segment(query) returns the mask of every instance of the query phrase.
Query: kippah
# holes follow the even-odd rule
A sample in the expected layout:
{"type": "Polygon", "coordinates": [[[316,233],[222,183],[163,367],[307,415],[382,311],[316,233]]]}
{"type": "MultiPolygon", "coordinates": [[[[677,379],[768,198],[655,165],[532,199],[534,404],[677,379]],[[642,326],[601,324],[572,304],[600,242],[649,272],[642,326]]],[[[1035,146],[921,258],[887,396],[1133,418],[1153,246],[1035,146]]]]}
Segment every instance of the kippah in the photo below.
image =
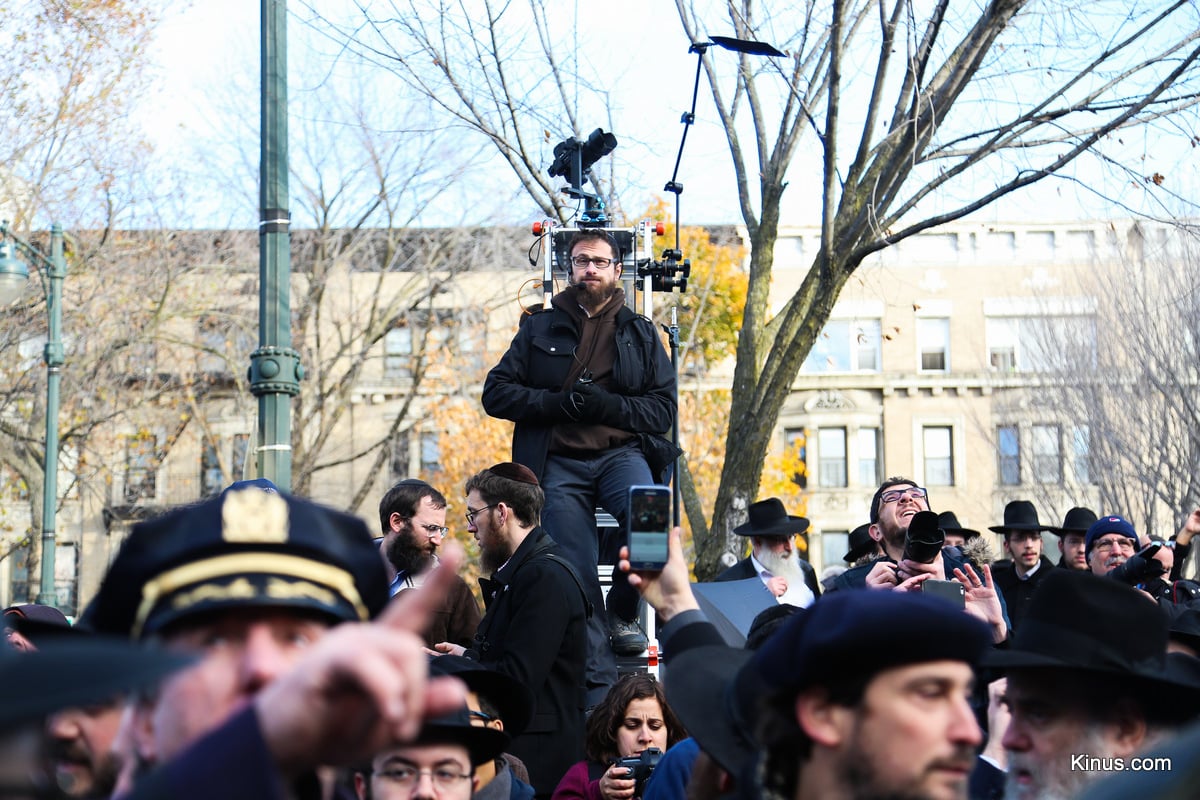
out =
{"type": "Polygon", "coordinates": [[[535,486],[539,485],[537,478],[533,472],[526,466],[513,462],[503,462],[493,466],[488,469],[492,474],[505,479],[535,486]]]}
{"type": "Polygon", "coordinates": [[[420,487],[430,486],[427,481],[415,478],[405,478],[395,484],[393,488],[404,486],[422,486],[420,487]]]}

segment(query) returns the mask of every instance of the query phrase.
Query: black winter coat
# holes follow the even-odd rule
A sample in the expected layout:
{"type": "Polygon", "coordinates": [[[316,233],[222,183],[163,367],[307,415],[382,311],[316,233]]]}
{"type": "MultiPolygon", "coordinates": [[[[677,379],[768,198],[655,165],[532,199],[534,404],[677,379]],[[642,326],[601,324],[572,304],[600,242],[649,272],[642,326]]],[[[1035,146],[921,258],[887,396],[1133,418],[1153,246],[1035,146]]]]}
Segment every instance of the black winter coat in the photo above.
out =
{"type": "MultiPolygon", "coordinates": [[[[506,354],[487,376],[481,397],[484,409],[490,416],[515,421],[512,460],[528,467],[541,479],[554,425],[569,421],[550,396],[561,392],[574,363],[574,351],[580,339],[577,321],[562,309],[554,308],[533,313],[522,322],[506,354]]],[[[660,435],[671,429],[677,410],[675,371],[651,321],[622,306],[616,315],[616,349],[610,390],[621,398],[620,418],[606,423],[634,434],[660,435]]]]}
{"type": "Polygon", "coordinates": [[[512,742],[509,751],[525,762],[538,797],[549,797],[568,768],[584,757],[584,725],[587,604],[579,580],[570,566],[557,554],[557,546],[539,525],[530,532],[507,563],[490,579],[479,579],[487,609],[475,636],[475,644],[466,655],[525,684],[535,695],[534,715],[524,732],[512,742]]]}

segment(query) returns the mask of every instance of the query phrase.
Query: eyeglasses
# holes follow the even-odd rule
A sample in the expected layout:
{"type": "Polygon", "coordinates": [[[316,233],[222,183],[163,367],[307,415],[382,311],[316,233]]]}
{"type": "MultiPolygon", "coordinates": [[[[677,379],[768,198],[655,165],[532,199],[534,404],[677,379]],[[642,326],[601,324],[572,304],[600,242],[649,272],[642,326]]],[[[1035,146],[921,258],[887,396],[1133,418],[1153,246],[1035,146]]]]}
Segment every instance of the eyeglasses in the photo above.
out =
{"type": "Polygon", "coordinates": [[[920,487],[909,487],[904,489],[896,489],[883,492],[880,496],[881,505],[885,505],[894,502],[896,502],[905,497],[914,500],[927,498],[927,489],[920,487]]]}
{"type": "Polygon", "coordinates": [[[430,524],[419,524],[419,527],[423,529],[430,538],[440,538],[445,536],[448,532],[449,528],[445,526],[441,526],[430,524]]]}
{"type": "Polygon", "coordinates": [[[596,268],[601,270],[609,268],[613,263],[613,259],[598,257],[576,256],[570,260],[574,267],[585,269],[590,264],[594,264],[596,268]]]}
{"type": "Polygon", "coordinates": [[[1107,551],[1116,547],[1132,551],[1134,547],[1133,541],[1124,537],[1117,538],[1103,539],[1094,542],[1093,549],[1099,551],[1107,551]]]}
{"type": "Polygon", "coordinates": [[[429,775],[432,783],[437,790],[451,790],[455,788],[463,781],[473,777],[470,773],[459,773],[445,767],[437,767],[430,769],[420,769],[414,766],[400,765],[376,773],[380,778],[398,787],[410,790],[416,788],[422,775],[429,775]]]}
{"type": "Polygon", "coordinates": [[[485,724],[496,720],[498,718],[485,712],[474,710],[468,710],[468,714],[471,720],[479,720],[485,724]]]}
{"type": "Polygon", "coordinates": [[[476,515],[482,512],[495,507],[499,503],[495,503],[478,509],[469,509],[465,515],[468,525],[473,525],[475,520],[476,515]]]}

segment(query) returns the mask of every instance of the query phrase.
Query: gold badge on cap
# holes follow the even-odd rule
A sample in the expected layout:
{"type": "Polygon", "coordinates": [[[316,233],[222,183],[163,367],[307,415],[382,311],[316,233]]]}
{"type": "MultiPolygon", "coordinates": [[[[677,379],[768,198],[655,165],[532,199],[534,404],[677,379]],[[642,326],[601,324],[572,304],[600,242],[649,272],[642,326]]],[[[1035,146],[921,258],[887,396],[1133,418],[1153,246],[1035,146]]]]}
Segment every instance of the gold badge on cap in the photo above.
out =
{"type": "Polygon", "coordinates": [[[241,543],[285,543],[288,539],[288,509],[286,501],[279,494],[254,489],[227,492],[222,504],[222,539],[228,542],[241,543]]]}

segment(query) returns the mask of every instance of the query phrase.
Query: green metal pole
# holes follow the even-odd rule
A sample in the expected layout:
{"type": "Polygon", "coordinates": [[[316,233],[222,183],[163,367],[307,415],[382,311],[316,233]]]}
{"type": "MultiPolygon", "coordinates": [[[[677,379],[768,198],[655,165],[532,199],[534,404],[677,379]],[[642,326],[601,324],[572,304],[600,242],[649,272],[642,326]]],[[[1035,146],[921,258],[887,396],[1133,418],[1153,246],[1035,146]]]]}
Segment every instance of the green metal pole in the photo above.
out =
{"type": "Polygon", "coordinates": [[[47,302],[49,317],[48,336],[44,351],[44,358],[47,369],[47,388],[45,418],[45,438],[40,591],[36,602],[50,606],[57,606],[55,572],[58,445],[59,388],[64,357],[62,338],[62,287],[66,272],[62,226],[56,223],[51,227],[51,252],[49,263],[47,302]]]}
{"type": "Polygon", "coordinates": [[[291,439],[290,398],[298,393],[303,372],[298,353],[291,346],[290,316],[290,270],[288,193],[286,0],[261,0],[260,260],[260,327],[259,348],[252,354],[249,375],[251,392],[258,398],[258,438],[257,457],[258,475],[272,480],[282,491],[291,489],[291,439]]]}

